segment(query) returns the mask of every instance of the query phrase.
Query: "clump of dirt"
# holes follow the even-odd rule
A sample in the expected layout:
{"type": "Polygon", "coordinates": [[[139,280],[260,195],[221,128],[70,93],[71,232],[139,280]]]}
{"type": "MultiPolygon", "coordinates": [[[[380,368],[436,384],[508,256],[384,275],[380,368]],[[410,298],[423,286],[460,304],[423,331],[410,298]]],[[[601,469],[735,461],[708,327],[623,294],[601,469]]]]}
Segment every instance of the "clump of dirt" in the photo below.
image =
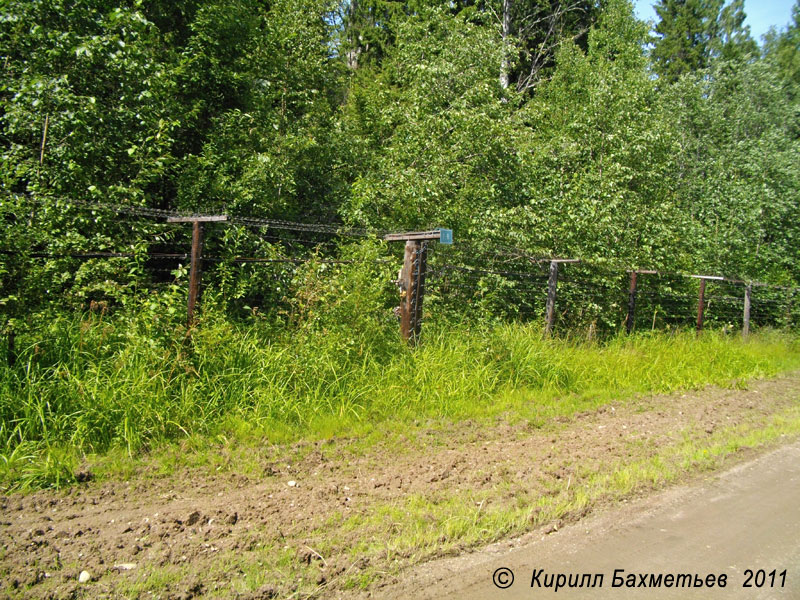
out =
{"type": "MultiPolygon", "coordinates": [[[[62,492],[42,491],[28,495],[14,494],[0,497],[0,542],[3,558],[0,570],[9,597],[41,598],[112,597],[130,590],[152,589],[157,596],[176,598],[216,597],[265,598],[330,593],[368,568],[388,572],[397,556],[381,555],[357,556],[359,531],[352,532],[321,553],[311,532],[335,528],[353,515],[368,520],[381,507],[395,505],[408,496],[446,497],[466,491],[496,493],[504,483],[507,495],[524,486],[529,496],[548,493],[554,482],[575,482],[602,464],[622,463],[654,452],[660,446],[674,444],[682,435],[711,435],[713,431],[770,414],[797,403],[800,373],[751,384],[749,390],[707,389],[698,392],[647,397],[616,403],[538,429],[526,423],[486,425],[467,422],[410,433],[406,449],[394,441],[355,450],[353,440],[297,444],[263,451],[264,476],[255,480],[234,473],[212,474],[200,469],[126,482],[97,482],[87,469],[81,483],[62,492]],[[281,553],[285,561],[263,566],[259,582],[258,565],[265,553],[281,553]],[[78,581],[83,570],[92,578],[86,582],[78,581]]],[[[589,508],[569,517],[580,518],[589,508]]],[[[545,525],[555,531],[559,522],[545,525]]]]}

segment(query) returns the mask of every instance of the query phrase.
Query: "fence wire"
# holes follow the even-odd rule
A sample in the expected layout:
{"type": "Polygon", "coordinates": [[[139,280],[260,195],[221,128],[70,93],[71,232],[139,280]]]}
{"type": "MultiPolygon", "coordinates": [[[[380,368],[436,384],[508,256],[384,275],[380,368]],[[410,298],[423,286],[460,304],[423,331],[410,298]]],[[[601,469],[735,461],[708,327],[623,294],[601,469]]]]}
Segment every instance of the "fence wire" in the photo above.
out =
{"type": "MultiPolygon", "coordinates": [[[[629,327],[633,332],[697,326],[700,309],[700,280],[685,273],[637,272],[635,291],[630,289],[631,273],[625,266],[558,259],[558,277],[551,278],[551,257],[538,256],[510,246],[495,246],[491,250],[458,243],[450,246],[430,244],[426,275],[420,288],[426,318],[453,316],[544,324],[548,296],[554,297],[552,329],[556,334],[574,331],[613,332],[629,327]]],[[[85,309],[93,303],[113,307],[123,293],[157,294],[168,289],[187,289],[192,248],[192,228],[190,223],[168,223],[166,218],[192,216],[172,210],[10,194],[0,205],[0,218],[9,226],[32,232],[54,218],[75,235],[49,238],[48,244],[31,234],[30,238],[5,236],[0,242],[0,277],[6,297],[11,298],[21,289],[41,289],[41,303],[66,298],[68,306],[85,309]]],[[[328,224],[314,224],[236,215],[221,223],[204,223],[200,269],[203,293],[222,302],[234,315],[271,314],[291,319],[307,310],[310,302],[324,311],[323,288],[349,268],[372,268],[380,301],[374,317],[383,322],[394,320],[399,293],[393,272],[402,265],[402,244],[385,243],[380,258],[358,259],[344,251],[349,241],[382,237],[380,232],[328,224]]],[[[702,305],[702,327],[740,330],[745,319],[745,291],[750,284],[749,319],[753,327],[791,327],[798,322],[797,288],[733,279],[707,278],[702,305]]],[[[9,320],[11,302],[5,302],[0,309],[9,320]]],[[[342,289],[337,292],[345,295],[358,290],[342,289]]]]}

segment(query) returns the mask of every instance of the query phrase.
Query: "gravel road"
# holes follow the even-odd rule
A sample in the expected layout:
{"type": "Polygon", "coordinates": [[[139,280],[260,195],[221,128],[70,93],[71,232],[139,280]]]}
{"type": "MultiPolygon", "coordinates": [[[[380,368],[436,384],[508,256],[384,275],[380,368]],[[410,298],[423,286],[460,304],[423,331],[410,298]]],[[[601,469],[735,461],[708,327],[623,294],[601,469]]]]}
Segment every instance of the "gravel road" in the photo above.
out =
{"type": "Polygon", "coordinates": [[[652,497],[623,506],[513,548],[501,544],[472,555],[428,565],[377,597],[450,598],[461,600],[485,599],[514,600],[534,598],[652,599],[671,598],[754,599],[800,599],[800,443],[795,442],[705,480],[672,489],[652,497]],[[727,575],[726,587],[621,587],[613,587],[616,569],[624,570],[618,583],[634,574],[637,586],[642,574],[649,585],[651,576],[672,574],[727,575]],[[570,575],[591,574],[603,573],[602,585],[593,588],[545,587],[546,582],[554,584],[559,574],[570,575]],[[501,585],[510,582],[509,571],[515,575],[512,586],[500,590],[492,583],[495,572],[501,585]]]}

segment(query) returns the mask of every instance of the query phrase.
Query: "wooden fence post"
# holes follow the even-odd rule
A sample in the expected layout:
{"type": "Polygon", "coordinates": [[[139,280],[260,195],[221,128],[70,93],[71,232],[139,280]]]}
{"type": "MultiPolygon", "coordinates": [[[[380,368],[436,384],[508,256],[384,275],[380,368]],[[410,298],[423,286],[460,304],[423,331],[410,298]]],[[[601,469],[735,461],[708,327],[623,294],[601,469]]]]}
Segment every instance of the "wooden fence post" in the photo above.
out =
{"type": "Polygon", "coordinates": [[[550,336],[554,327],[555,315],[555,306],[557,289],[558,275],[558,261],[552,260],[550,264],[548,283],[548,291],[546,305],[546,313],[545,336],[550,336]]]}
{"type": "Polygon", "coordinates": [[[412,316],[410,308],[410,296],[414,293],[413,288],[413,266],[416,249],[418,242],[408,240],[405,244],[404,260],[398,281],[401,296],[400,303],[399,312],[401,328],[401,334],[404,340],[410,341],[412,337],[412,316]]]}
{"type": "Polygon", "coordinates": [[[626,333],[631,334],[633,330],[635,321],[635,309],[637,289],[637,271],[634,270],[630,272],[630,280],[628,302],[628,310],[626,320],[626,333]]]}
{"type": "Polygon", "coordinates": [[[227,215],[194,215],[196,216],[176,217],[167,217],[167,223],[181,223],[188,222],[192,223],[192,240],[190,264],[190,268],[189,291],[187,305],[187,327],[190,331],[195,324],[195,312],[200,292],[201,267],[202,253],[202,222],[223,222],[228,220],[227,215]]]}
{"type": "Polygon", "coordinates": [[[386,234],[383,240],[390,241],[405,241],[404,261],[396,282],[400,291],[400,305],[396,311],[400,319],[401,333],[404,340],[415,345],[418,343],[421,332],[422,314],[427,266],[427,257],[428,241],[438,241],[444,244],[452,244],[452,231],[444,229],[430,231],[386,234]]]}
{"type": "Polygon", "coordinates": [[[752,284],[748,283],[745,287],[744,302],[743,325],[742,333],[744,338],[749,337],[750,323],[751,302],[752,284]]]}
{"type": "Polygon", "coordinates": [[[703,327],[704,311],[704,300],[706,284],[706,279],[701,277],[700,282],[698,302],[696,328],[698,335],[702,332],[703,327]]]}

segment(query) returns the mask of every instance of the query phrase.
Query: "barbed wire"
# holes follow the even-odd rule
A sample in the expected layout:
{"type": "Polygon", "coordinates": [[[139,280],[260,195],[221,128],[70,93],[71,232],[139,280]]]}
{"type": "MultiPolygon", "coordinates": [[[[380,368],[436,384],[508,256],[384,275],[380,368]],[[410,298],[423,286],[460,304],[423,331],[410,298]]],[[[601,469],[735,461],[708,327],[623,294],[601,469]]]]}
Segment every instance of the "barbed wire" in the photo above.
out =
{"type": "MultiPolygon", "coordinates": [[[[485,256],[489,256],[499,259],[523,260],[530,263],[543,264],[554,261],[558,262],[568,260],[574,264],[609,271],[619,270],[634,271],[643,275],[655,275],[663,277],[699,278],[708,277],[710,281],[716,281],[756,287],[766,287],[788,291],[797,291],[797,287],[779,285],[733,277],[704,276],[683,272],[667,272],[663,271],[627,268],[620,263],[609,261],[600,262],[583,258],[566,259],[534,255],[525,250],[511,246],[497,245],[491,252],[468,243],[461,244],[457,253],[471,250],[485,256]]],[[[166,219],[171,217],[188,218],[202,215],[136,205],[126,205],[59,197],[38,197],[31,194],[6,194],[7,198],[44,205],[53,202],[62,202],[69,206],[89,210],[107,210],[117,214],[166,219]]],[[[372,230],[348,227],[341,225],[318,223],[304,223],[285,220],[235,215],[228,215],[228,222],[256,228],[269,228],[288,231],[335,235],[345,237],[352,236],[359,237],[382,236],[386,231],[372,230]]],[[[442,267],[509,276],[531,276],[527,273],[496,269],[480,269],[464,265],[447,264],[442,267]]],[[[327,242],[297,239],[296,241],[313,244],[327,242]]]]}
{"type": "Polygon", "coordinates": [[[122,258],[149,258],[154,259],[158,258],[171,259],[177,258],[182,259],[186,259],[190,257],[189,253],[126,253],[101,251],[97,252],[73,253],[68,253],[58,254],[34,251],[35,252],[22,252],[16,251],[0,250],[0,255],[16,255],[34,258],[64,259],[68,258],[81,259],[99,259],[122,258]]]}
{"type": "Polygon", "coordinates": [[[138,216],[163,218],[184,216],[179,213],[167,210],[135,205],[127,205],[98,202],[92,202],[80,199],[59,197],[39,197],[29,194],[12,194],[6,194],[6,197],[19,201],[29,202],[43,206],[47,206],[54,202],[61,202],[68,206],[73,205],[77,208],[92,210],[105,210],[117,213],[138,216]]]}
{"type": "MultiPolygon", "coordinates": [[[[418,288],[421,293],[437,292],[442,300],[449,294],[454,307],[460,301],[471,308],[478,306],[511,317],[542,316],[548,287],[550,262],[560,263],[557,284],[557,323],[564,325],[602,319],[607,324],[620,321],[626,314],[629,291],[623,283],[627,273],[634,272],[641,276],[635,289],[636,307],[633,323],[692,323],[699,298],[691,279],[705,279],[704,318],[710,323],[732,323],[742,318],[744,286],[751,289],[751,314],[767,322],[791,321],[792,299],[799,288],[734,278],[640,269],[629,269],[612,261],[544,257],[516,248],[500,245],[488,250],[466,242],[458,247],[444,246],[432,255],[426,280],[418,288]],[[776,297],[779,292],[789,292],[789,299],[776,297]]],[[[341,242],[328,236],[361,238],[384,235],[381,231],[353,228],[331,223],[300,223],[286,220],[230,215],[226,223],[244,227],[248,231],[235,241],[235,248],[254,255],[225,256],[225,240],[213,235],[210,255],[200,257],[204,267],[228,265],[247,266],[290,264],[296,266],[309,263],[340,265],[360,263],[393,264],[397,259],[360,260],[341,258],[326,249],[309,256],[301,253],[319,247],[339,249],[341,242]],[[287,256],[264,256],[264,245],[257,240],[278,242],[287,256]]],[[[197,215],[147,207],[69,199],[13,194],[6,196],[20,203],[31,202],[40,205],[59,203],[59,208],[99,211],[106,210],[123,217],[158,219],[160,225],[169,225],[174,232],[187,231],[178,223],[166,224],[168,217],[191,218],[197,215]]],[[[26,250],[0,250],[2,256],[16,255],[39,259],[76,259],[80,260],[125,258],[148,261],[188,261],[190,252],[75,251],[71,252],[49,252],[37,248],[26,250]]],[[[265,277],[287,282],[298,270],[291,268],[262,272],[255,269],[235,272],[240,282],[258,273],[253,289],[265,290],[265,277]]],[[[174,274],[176,269],[158,267],[148,264],[144,267],[156,279],[165,279],[164,273],[174,274]]],[[[162,239],[150,242],[157,248],[168,248],[179,244],[163,239],[172,235],[159,233],[162,239]]],[[[5,205],[1,210],[28,219],[19,207],[5,205]]],[[[169,282],[151,282],[141,287],[155,290],[169,282]]]]}
{"type": "MultiPolygon", "coordinates": [[[[170,218],[189,218],[203,216],[195,212],[183,212],[136,205],[128,205],[59,197],[39,197],[29,194],[7,194],[6,197],[19,201],[29,202],[44,206],[54,202],[62,202],[68,207],[73,206],[80,209],[95,210],[105,210],[119,214],[165,219],[170,218]]],[[[344,237],[364,237],[381,236],[388,232],[347,227],[342,225],[297,222],[286,220],[234,215],[228,215],[228,222],[252,227],[327,234],[331,234],[344,237]]]]}
{"type": "Polygon", "coordinates": [[[372,231],[366,229],[348,228],[341,225],[302,223],[276,219],[261,218],[240,216],[229,216],[229,222],[252,227],[329,234],[345,237],[368,237],[379,236],[386,232],[372,231]]]}

